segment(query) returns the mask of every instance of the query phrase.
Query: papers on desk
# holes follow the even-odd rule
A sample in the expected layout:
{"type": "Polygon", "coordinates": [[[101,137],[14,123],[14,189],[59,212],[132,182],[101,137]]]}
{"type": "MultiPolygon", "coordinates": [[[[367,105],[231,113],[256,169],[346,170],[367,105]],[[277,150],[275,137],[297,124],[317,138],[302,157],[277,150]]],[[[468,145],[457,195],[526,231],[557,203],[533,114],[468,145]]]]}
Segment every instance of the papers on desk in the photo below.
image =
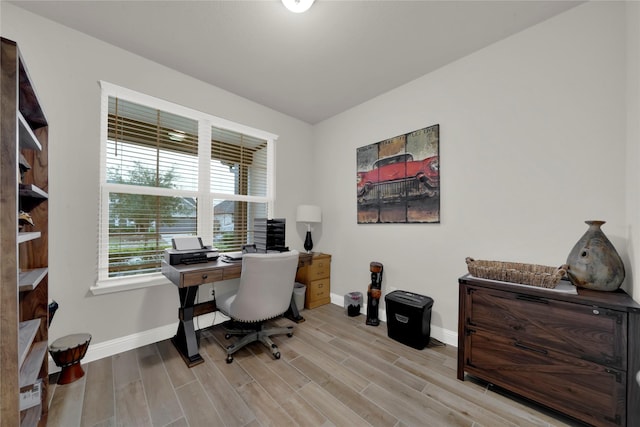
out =
{"type": "Polygon", "coordinates": [[[229,252],[221,254],[221,256],[222,260],[226,262],[237,262],[242,261],[243,253],[244,252],[229,252]]]}

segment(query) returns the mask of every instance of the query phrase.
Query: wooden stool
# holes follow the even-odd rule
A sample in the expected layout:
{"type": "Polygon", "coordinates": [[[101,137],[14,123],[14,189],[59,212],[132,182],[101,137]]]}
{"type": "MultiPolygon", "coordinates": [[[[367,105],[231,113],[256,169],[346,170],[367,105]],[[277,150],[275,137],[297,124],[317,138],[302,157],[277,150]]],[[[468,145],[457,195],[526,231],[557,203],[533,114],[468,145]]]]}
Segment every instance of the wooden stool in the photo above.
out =
{"type": "Polygon", "coordinates": [[[49,351],[56,365],[62,369],[58,379],[57,384],[67,384],[75,381],[84,376],[84,372],[79,361],[84,357],[91,339],[91,335],[86,333],[81,333],[64,336],[54,341],[49,347],[49,351]]]}

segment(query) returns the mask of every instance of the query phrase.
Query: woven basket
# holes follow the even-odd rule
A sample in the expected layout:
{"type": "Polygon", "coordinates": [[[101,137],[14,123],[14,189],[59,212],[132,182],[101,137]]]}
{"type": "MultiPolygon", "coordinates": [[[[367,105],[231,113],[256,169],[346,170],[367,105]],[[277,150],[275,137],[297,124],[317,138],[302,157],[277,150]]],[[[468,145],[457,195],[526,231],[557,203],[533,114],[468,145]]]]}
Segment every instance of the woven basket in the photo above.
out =
{"type": "Polygon", "coordinates": [[[501,281],[521,284],[546,288],[555,288],[560,279],[566,274],[566,265],[557,268],[553,267],[531,264],[508,262],[476,260],[467,256],[466,261],[469,273],[475,277],[501,281]]]}

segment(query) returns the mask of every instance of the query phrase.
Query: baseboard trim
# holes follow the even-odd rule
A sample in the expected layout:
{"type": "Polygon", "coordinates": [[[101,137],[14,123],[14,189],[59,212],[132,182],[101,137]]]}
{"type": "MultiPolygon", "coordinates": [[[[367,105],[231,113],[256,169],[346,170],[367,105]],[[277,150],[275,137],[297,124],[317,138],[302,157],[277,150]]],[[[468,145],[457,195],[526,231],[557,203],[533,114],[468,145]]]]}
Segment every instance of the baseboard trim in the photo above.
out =
{"type": "MultiPolygon", "coordinates": [[[[90,343],[88,350],[82,362],[84,364],[120,353],[135,349],[150,344],[168,339],[175,335],[178,327],[178,322],[163,326],[122,337],[94,344],[90,343]]],[[[200,329],[208,327],[217,324],[229,319],[220,312],[208,313],[197,318],[196,326],[200,329]]],[[[60,368],[56,366],[49,354],[49,374],[59,372],[60,368]]]]}
{"type": "MultiPolygon", "coordinates": [[[[448,345],[457,347],[458,343],[457,333],[437,326],[431,325],[431,332],[430,336],[448,345]]],[[[337,305],[344,307],[344,296],[340,296],[335,294],[331,294],[331,303],[337,305]]],[[[386,318],[387,320],[386,310],[382,309],[379,309],[378,317],[381,322],[380,327],[384,327],[386,330],[386,318]]],[[[360,313],[366,316],[366,304],[362,304],[360,313]]]]}
{"type": "MultiPolygon", "coordinates": [[[[82,362],[84,364],[120,353],[135,349],[139,347],[168,339],[174,336],[177,330],[178,322],[174,323],[122,337],[98,343],[91,343],[82,362]]],[[[457,346],[457,333],[437,326],[431,325],[431,336],[436,339],[448,345],[457,346]]],[[[219,312],[214,313],[209,313],[198,317],[196,325],[197,329],[201,329],[224,322],[228,318],[219,312]]],[[[344,307],[344,297],[335,294],[331,294],[331,303],[340,306],[344,307]]],[[[48,361],[50,374],[59,372],[60,368],[55,365],[50,355],[48,361]]],[[[386,314],[385,310],[379,309],[379,318],[382,324],[378,327],[386,327],[386,314]]],[[[361,307],[361,314],[366,315],[366,306],[361,307]]],[[[300,313],[304,316],[304,310],[300,313]]]]}

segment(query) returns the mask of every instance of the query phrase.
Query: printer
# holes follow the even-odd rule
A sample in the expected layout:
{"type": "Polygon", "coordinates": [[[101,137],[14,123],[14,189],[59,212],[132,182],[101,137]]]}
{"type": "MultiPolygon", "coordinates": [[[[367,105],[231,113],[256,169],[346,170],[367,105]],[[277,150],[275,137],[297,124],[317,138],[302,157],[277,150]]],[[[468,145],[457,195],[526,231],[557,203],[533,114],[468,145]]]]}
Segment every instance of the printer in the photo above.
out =
{"type": "Polygon", "coordinates": [[[171,265],[203,263],[215,260],[219,257],[219,252],[215,247],[203,245],[200,237],[181,237],[172,239],[172,248],[165,249],[164,256],[164,261],[171,265]]]}

